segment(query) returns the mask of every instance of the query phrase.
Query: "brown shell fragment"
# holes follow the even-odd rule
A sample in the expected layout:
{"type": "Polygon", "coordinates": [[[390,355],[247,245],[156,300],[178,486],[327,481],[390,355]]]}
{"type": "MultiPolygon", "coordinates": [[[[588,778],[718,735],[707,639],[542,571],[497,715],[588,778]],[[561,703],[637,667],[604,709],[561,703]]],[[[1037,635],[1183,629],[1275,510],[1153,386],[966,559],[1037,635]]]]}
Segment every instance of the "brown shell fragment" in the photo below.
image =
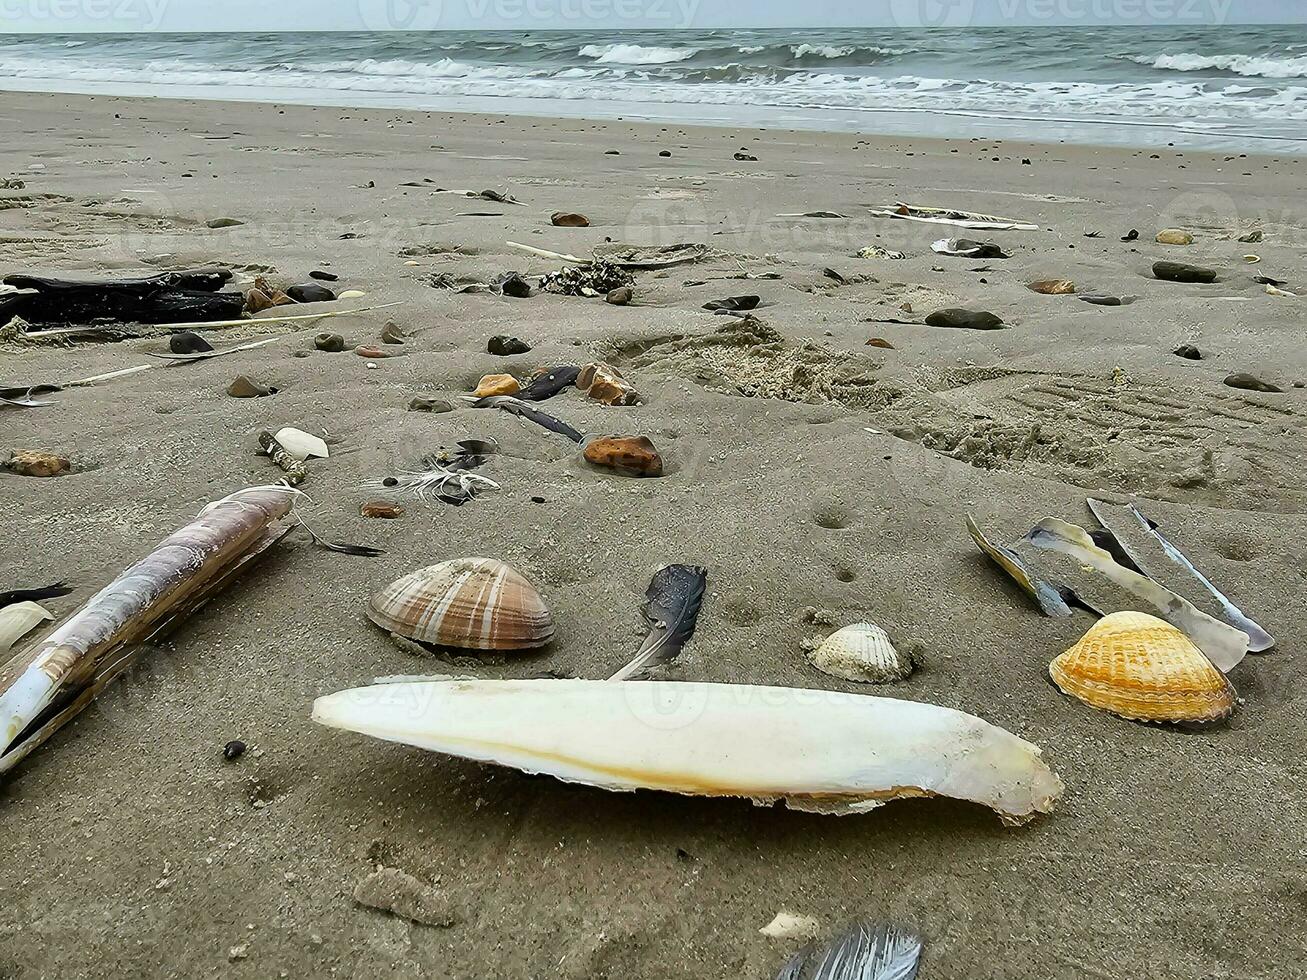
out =
{"type": "Polygon", "coordinates": [[[604,362],[593,362],[583,366],[576,380],[576,386],[587,393],[590,398],[610,406],[624,406],[637,404],[640,396],[633,386],[625,380],[617,369],[604,362]]]}

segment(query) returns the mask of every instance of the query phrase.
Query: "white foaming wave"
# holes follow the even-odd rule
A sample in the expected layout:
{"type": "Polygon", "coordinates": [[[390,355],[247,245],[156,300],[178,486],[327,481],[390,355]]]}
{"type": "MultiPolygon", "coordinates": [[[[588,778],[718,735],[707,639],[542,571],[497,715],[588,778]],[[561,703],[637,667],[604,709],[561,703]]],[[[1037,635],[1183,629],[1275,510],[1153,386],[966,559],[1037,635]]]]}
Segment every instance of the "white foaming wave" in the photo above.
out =
{"type": "Polygon", "coordinates": [[[283,65],[274,71],[160,61],[141,67],[46,59],[0,59],[0,77],[156,86],[369,93],[401,97],[450,96],[606,102],[762,106],[822,110],[947,112],[974,116],[1155,125],[1167,121],[1205,126],[1246,128],[1257,122],[1307,124],[1307,87],[1290,87],[1274,92],[1236,84],[1214,89],[1209,82],[1167,81],[1149,84],[1049,83],[945,79],[908,76],[886,79],[833,73],[798,73],[782,78],[706,81],[691,84],[608,69],[506,76],[493,67],[437,63],[423,73],[398,70],[395,62],[375,62],[369,71],[324,71],[322,66],[283,65]]]}
{"type": "Polygon", "coordinates": [[[889,48],[878,46],[852,46],[818,45],[806,43],[790,47],[791,53],[794,58],[802,58],[808,56],[817,56],[828,59],[836,59],[848,57],[861,52],[882,56],[895,56],[913,53],[915,49],[899,48],[889,48]]]}
{"type": "Polygon", "coordinates": [[[583,57],[593,58],[600,64],[645,65],[670,64],[685,61],[695,56],[699,50],[695,48],[681,48],[651,47],[629,44],[609,44],[605,45],[587,45],[581,48],[578,54],[583,57]]]}
{"type": "Polygon", "coordinates": [[[1219,70],[1244,76],[1274,78],[1307,78],[1307,56],[1277,58],[1270,56],[1242,55],[1225,55],[1207,56],[1189,53],[1160,55],[1154,58],[1146,56],[1133,57],[1134,61],[1157,69],[1184,72],[1219,70]]]}

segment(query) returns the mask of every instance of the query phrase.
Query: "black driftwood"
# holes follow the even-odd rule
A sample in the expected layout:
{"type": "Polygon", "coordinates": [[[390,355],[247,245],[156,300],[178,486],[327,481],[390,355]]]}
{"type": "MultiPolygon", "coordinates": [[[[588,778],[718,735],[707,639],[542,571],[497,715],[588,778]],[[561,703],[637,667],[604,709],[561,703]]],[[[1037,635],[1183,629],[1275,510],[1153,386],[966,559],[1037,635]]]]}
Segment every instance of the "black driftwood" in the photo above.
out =
{"type": "Polygon", "coordinates": [[[5,284],[37,293],[6,297],[4,312],[7,317],[20,316],[34,325],[78,325],[106,321],[148,323],[191,322],[233,319],[240,315],[245,300],[240,292],[216,292],[231,279],[231,271],[223,269],[202,269],[192,271],[170,272],[144,278],[96,281],[59,280],[26,275],[10,275],[3,280],[5,284]]]}

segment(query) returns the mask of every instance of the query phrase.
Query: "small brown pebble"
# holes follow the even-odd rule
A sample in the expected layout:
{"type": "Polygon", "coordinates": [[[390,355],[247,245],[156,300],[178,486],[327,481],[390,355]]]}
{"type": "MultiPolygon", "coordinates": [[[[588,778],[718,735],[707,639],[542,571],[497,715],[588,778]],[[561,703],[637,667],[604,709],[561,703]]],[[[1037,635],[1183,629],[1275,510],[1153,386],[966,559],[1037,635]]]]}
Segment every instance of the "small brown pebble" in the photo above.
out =
{"type": "Polygon", "coordinates": [[[479,398],[497,395],[514,395],[520,390],[520,384],[513,376],[505,374],[490,374],[482,377],[477,388],[474,392],[474,396],[479,398]]]}
{"type": "Polygon", "coordinates": [[[242,398],[265,397],[274,394],[277,389],[252,380],[246,376],[240,375],[233,380],[228,387],[227,392],[231,397],[242,398]]]}
{"type": "Polygon", "coordinates": [[[51,453],[30,450],[22,451],[15,450],[6,466],[14,473],[32,477],[45,478],[57,476],[71,471],[71,463],[67,458],[51,453]]]}
{"type": "Polygon", "coordinates": [[[551,224],[558,227],[567,227],[582,228],[590,226],[590,221],[586,216],[578,213],[562,212],[555,212],[551,217],[551,224]]]}
{"type": "Polygon", "coordinates": [[[363,504],[360,508],[360,515],[366,518],[389,519],[398,519],[406,510],[400,505],[384,501],[373,501],[363,504]]]}
{"type": "Polygon", "coordinates": [[[613,305],[625,306],[630,304],[633,298],[633,291],[630,287],[622,286],[610,290],[606,296],[606,302],[613,305]]]}
{"type": "Polygon", "coordinates": [[[402,328],[393,321],[388,321],[381,331],[381,340],[387,344],[403,344],[406,335],[402,328]]]}
{"type": "Polygon", "coordinates": [[[875,337],[870,339],[866,342],[866,346],[871,346],[891,350],[896,349],[892,343],[882,338],[875,337]]]}
{"type": "Polygon", "coordinates": [[[657,477],[663,475],[663,462],[655,446],[646,436],[629,437],[609,436],[595,439],[586,445],[583,457],[592,464],[613,469],[625,475],[657,477]]]}
{"type": "Polygon", "coordinates": [[[314,339],[314,346],[320,351],[336,353],[344,351],[346,345],[344,339],[341,335],[333,333],[320,333],[314,339]]]}

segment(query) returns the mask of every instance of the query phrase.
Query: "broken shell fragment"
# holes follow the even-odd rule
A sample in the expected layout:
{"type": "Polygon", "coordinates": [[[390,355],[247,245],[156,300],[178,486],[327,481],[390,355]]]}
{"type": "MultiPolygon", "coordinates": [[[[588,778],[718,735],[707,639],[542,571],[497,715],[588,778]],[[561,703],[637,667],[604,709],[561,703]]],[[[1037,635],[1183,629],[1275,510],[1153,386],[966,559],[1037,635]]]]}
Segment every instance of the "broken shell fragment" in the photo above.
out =
{"type": "Polygon", "coordinates": [[[556,212],[551,215],[551,224],[558,227],[571,227],[580,228],[589,227],[590,223],[589,219],[580,213],[556,212]]]}
{"type": "Polygon", "coordinates": [[[640,396],[633,386],[625,380],[617,369],[604,362],[594,362],[582,367],[576,379],[576,386],[587,393],[590,398],[610,406],[627,406],[637,404],[640,396]]]}
{"type": "Polygon", "coordinates": [[[1075,293],[1075,283],[1070,280],[1063,279],[1061,280],[1048,280],[1032,282],[1028,284],[1027,288],[1037,293],[1048,295],[1062,295],[1075,293]]]}
{"type": "Polygon", "coordinates": [[[988,805],[1009,825],[1023,824],[1052,809],[1064,786],[1033,744],[969,714],[930,704],[825,691],[710,683],[564,680],[473,680],[389,684],[346,691],[316,699],[312,717],[318,724],[614,791],[652,789],[689,795],[742,797],[764,806],[783,799],[791,808],[838,815],[863,813],[896,798],[943,796],[988,805]]]}
{"type": "Polygon", "coordinates": [[[1236,693],[1227,679],[1183,632],[1163,620],[1140,612],[1117,612],[1097,622],[1079,642],[1050,663],[1049,674],[1060,689],[1094,707],[1133,721],[1206,723],[1224,719],[1233,713],[1236,693]]]}
{"type": "Polygon", "coordinates": [[[284,427],[276,432],[274,437],[279,444],[294,458],[302,461],[311,458],[329,458],[329,450],[325,441],[319,437],[292,427],[284,427]]]}
{"type": "Polygon", "coordinates": [[[1178,246],[1184,246],[1192,244],[1194,240],[1194,236],[1190,233],[1181,229],[1169,228],[1171,229],[1164,229],[1158,232],[1155,239],[1158,244],[1178,246]]]}
{"type": "Polygon", "coordinates": [[[520,390],[520,384],[513,376],[506,374],[494,374],[483,376],[472,396],[478,398],[493,396],[514,395],[520,390]]]}
{"type": "Polygon", "coordinates": [[[872,623],[859,623],[841,628],[807,656],[813,666],[830,675],[861,683],[887,683],[903,680],[911,674],[915,665],[913,656],[900,654],[884,630],[872,623]]]}
{"type": "Polygon", "coordinates": [[[514,568],[498,560],[483,558],[465,558],[439,563],[404,576],[376,594],[370,601],[367,614],[376,625],[405,638],[428,644],[478,650],[512,650],[537,648],[548,643],[555,632],[551,613],[535,587],[514,568]]]}
{"type": "Polygon", "coordinates": [[[365,518],[382,519],[396,519],[402,516],[406,510],[401,505],[385,501],[370,501],[360,506],[360,515],[365,518]]]}
{"type": "Polygon", "coordinates": [[[339,293],[337,298],[341,300],[346,300],[362,298],[367,295],[364,291],[356,289],[348,289],[339,293]]]}
{"type": "Polygon", "coordinates": [[[18,640],[42,623],[53,619],[53,615],[35,601],[24,601],[0,607],[0,653],[7,651],[18,640]]]}
{"type": "Polygon", "coordinates": [[[230,397],[240,398],[266,397],[276,393],[276,388],[254,381],[245,375],[239,375],[228,385],[227,392],[230,397]]]}

